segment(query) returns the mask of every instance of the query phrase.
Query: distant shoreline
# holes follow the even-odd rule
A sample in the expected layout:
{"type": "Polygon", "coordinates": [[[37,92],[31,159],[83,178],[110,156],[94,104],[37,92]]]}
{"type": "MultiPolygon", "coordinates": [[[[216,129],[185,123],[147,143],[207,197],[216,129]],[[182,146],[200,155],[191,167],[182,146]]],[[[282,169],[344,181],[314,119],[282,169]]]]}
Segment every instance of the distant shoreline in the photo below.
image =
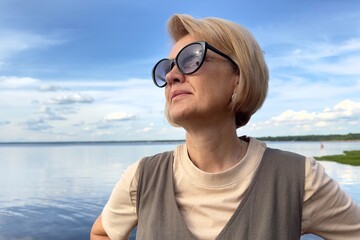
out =
{"type": "Polygon", "coordinates": [[[135,140],[131,141],[125,140],[127,141],[52,141],[44,142],[46,141],[32,142],[0,142],[0,145],[107,145],[111,144],[118,145],[122,145],[143,144],[155,144],[182,143],[186,141],[184,140],[135,140]]]}
{"type": "MultiPolygon", "coordinates": [[[[186,141],[183,139],[179,139],[177,140],[123,140],[119,141],[115,140],[111,141],[39,141],[9,142],[0,142],[0,145],[99,145],[104,144],[108,145],[110,144],[119,145],[142,144],[173,144],[182,143],[186,141]]],[[[352,141],[350,142],[360,141],[360,133],[350,133],[343,135],[302,135],[294,136],[260,137],[254,137],[257,139],[262,141],[275,142],[287,141],[302,142],[304,141],[315,142],[344,141],[352,141]]]]}
{"type": "Polygon", "coordinates": [[[262,137],[258,138],[259,140],[266,141],[318,141],[322,142],[331,141],[360,141],[360,133],[351,133],[343,135],[338,134],[324,135],[305,135],[289,136],[269,137],[262,137]]]}

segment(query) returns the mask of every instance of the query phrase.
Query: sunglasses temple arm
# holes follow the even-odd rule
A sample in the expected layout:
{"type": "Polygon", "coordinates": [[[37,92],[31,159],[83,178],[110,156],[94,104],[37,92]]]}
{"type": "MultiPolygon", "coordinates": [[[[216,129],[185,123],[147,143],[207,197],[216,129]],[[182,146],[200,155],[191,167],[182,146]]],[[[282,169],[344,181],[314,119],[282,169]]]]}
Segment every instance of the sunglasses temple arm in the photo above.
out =
{"type": "Polygon", "coordinates": [[[237,66],[236,62],[227,55],[215,48],[208,44],[207,47],[211,50],[218,54],[227,59],[235,66],[237,66]]]}

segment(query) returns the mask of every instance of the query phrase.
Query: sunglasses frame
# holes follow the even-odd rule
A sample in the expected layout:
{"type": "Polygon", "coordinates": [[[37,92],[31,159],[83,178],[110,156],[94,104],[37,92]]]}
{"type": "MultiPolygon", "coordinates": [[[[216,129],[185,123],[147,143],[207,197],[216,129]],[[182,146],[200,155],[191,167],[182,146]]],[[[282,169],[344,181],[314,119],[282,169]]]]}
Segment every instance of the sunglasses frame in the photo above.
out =
{"type": "Polygon", "coordinates": [[[152,73],[152,78],[155,85],[160,88],[165,87],[167,84],[166,78],[163,85],[159,85],[157,82],[156,77],[157,77],[155,71],[159,64],[164,61],[170,61],[170,69],[169,73],[171,71],[174,65],[176,65],[180,72],[185,75],[189,75],[194,73],[200,69],[206,57],[207,51],[209,49],[223,57],[230,61],[231,63],[232,64],[238,68],[236,62],[227,55],[204,41],[196,41],[198,42],[193,42],[183,47],[179,52],[174,59],[164,58],[158,61],[153,68],[152,73]],[[188,47],[195,44],[199,44],[201,45],[204,52],[200,63],[198,67],[194,70],[188,73],[186,73],[179,67],[178,62],[178,58],[181,53],[188,47]]]}

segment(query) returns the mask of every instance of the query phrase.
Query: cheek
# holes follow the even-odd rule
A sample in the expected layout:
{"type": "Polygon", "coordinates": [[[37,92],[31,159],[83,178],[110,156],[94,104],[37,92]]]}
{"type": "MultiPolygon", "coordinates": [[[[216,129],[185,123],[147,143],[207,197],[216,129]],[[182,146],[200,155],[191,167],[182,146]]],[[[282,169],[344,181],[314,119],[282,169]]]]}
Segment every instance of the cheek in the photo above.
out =
{"type": "Polygon", "coordinates": [[[230,83],[231,79],[225,79],[220,77],[218,78],[213,78],[211,84],[207,84],[206,92],[202,93],[208,95],[208,97],[209,101],[217,102],[223,104],[228,104],[231,99],[231,97],[234,92],[234,84],[230,83]]]}
{"type": "Polygon", "coordinates": [[[235,80],[234,75],[229,74],[229,72],[221,71],[213,71],[212,73],[208,74],[203,83],[203,85],[213,90],[217,90],[217,92],[221,92],[224,94],[229,91],[233,90],[235,80]]]}

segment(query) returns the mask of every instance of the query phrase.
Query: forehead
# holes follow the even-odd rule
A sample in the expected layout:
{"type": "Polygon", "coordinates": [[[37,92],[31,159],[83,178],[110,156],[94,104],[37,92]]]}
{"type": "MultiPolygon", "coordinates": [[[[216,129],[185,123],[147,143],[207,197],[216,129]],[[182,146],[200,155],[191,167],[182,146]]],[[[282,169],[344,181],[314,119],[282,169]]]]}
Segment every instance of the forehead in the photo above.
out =
{"type": "Polygon", "coordinates": [[[172,48],[171,52],[170,53],[169,58],[171,59],[175,58],[178,53],[179,53],[182,48],[189,44],[193,42],[200,41],[199,39],[194,37],[190,35],[187,35],[181,38],[176,42],[172,48]]]}

